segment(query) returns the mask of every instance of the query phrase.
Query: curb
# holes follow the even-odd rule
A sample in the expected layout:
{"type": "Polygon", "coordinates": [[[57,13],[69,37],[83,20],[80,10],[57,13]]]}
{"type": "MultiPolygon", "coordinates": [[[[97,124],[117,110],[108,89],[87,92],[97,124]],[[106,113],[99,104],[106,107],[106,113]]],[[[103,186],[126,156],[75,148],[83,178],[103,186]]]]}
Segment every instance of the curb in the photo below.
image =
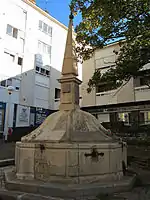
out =
{"type": "Polygon", "coordinates": [[[4,167],[8,166],[15,165],[15,159],[6,159],[4,160],[0,160],[0,167],[4,167]]]}
{"type": "Polygon", "coordinates": [[[79,197],[87,197],[96,196],[100,194],[107,194],[130,191],[134,186],[136,182],[136,175],[126,177],[126,180],[112,183],[104,184],[90,184],[77,186],[73,185],[72,188],[70,185],[70,187],[66,185],[56,184],[48,183],[50,184],[34,183],[14,180],[12,175],[14,175],[10,172],[5,172],[5,187],[10,191],[19,191],[23,193],[28,193],[28,195],[32,194],[36,194],[43,195],[48,197],[61,198],[71,199],[74,197],[78,198],[79,197]]]}

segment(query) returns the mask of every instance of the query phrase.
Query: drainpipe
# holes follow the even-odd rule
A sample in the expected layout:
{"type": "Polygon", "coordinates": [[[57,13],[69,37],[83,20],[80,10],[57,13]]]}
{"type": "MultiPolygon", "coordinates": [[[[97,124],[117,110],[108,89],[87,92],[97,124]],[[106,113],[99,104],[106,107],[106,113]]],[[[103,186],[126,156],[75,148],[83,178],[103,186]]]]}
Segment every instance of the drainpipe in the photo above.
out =
{"type": "Polygon", "coordinates": [[[23,10],[23,11],[25,14],[25,22],[24,33],[24,37],[23,52],[23,60],[21,68],[21,73],[20,86],[19,99],[19,103],[22,104],[23,103],[22,98],[23,98],[23,94],[22,91],[23,93],[22,88],[22,79],[23,67],[24,59],[25,45],[26,41],[25,43],[26,39],[26,35],[27,23],[27,11],[23,10]]]}

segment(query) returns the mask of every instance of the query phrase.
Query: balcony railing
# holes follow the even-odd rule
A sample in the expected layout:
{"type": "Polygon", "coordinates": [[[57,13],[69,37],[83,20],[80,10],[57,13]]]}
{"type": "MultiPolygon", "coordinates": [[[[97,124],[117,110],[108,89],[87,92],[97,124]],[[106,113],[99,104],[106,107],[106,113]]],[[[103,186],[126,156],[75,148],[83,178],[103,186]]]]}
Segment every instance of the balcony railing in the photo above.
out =
{"type": "Polygon", "coordinates": [[[150,90],[150,87],[146,86],[142,86],[138,87],[135,87],[134,90],[137,91],[141,91],[150,90]]]}

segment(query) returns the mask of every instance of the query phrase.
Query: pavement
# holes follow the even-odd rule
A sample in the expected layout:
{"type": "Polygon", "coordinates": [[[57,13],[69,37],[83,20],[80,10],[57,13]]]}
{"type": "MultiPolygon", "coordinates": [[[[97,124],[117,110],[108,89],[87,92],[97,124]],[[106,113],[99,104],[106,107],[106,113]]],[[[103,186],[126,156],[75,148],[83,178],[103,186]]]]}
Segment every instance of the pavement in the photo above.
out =
{"type": "MultiPolygon", "coordinates": [[[[117,193],[110,195],[103,195],[96,197],[86,197],[74,198],[64,199],[67,200],[150,200],[150,186],[146,186],[142,187],[138,187],[133,189],[132,191],[128,192],[121,193],[117,193]]],[[[17,192],[8,191],[4,189],[0,189],[0,200],[63,200],[59,198],[56,198],[45,196],[34,194],[23,193],[17,192]]]]}
{"type": "Polygon", "coordinates": [[[116,194],[113,195],[111,199],[112,200],[150,200],[150,186],[144,186],[142,187],[138,187],[133,189],[132,191],[124,193],[116,194]]]}
{"type": "Polygon", "coordinates": [[[10,143],[5,143],[1,141],[0,142],[0,160],[9,159],[11,159],[15,157],[15,143],[14,142],[10,143]]]}

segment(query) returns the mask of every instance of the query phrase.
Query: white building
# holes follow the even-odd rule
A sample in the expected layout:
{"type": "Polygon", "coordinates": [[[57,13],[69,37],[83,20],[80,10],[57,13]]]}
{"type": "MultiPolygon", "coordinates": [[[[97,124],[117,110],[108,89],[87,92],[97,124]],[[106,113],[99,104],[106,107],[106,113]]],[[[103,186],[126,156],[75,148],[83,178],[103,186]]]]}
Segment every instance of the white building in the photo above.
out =
{"type": "MultiPolygon", "coordinates": [[[[5,0],[1,2],[0,11],[0,20],[1,24],[0,29],[0,56],[1,60],[0,69],[0,102],[8,103],[8,95],[6,87],[9,85],[13,85],[15,89],[11,96],[11,106],[9,116],[10,125],[12,128],[13,108],[14,104],[20,104],[26,106],[40,107],[41,108],[54,110],[58,109],[59,101],[59,84],[57,80],[60,76],[64,54],[67,32],[67,27],[55,19],[36,5],[34,0],[5,0]]],[[[81,67],[80,70],[79,76],[81,79],[81,67]]],[[[7,112],[5,117],[7,119],[7,112]]],[[[8,107],[6,106],[6,111],[8,107]]]]}
{"type": "MultiPolygon", "coordinates": [[[[41,106],[53,109],[54,103],[50,103],[50,98],[44,99],[42,100],[47,93],[49,93],[50,81],[50,70],[52,67],[57,70],[61,71],[62,64],[66,39],[67,29],[66,27],[48,14],[42,10],[33,3],[29,1],[25,0],[6,0],[2,2],[0,9],[0,19],[1,23],[0,32],[0,58],[1,56],[0,75],[1,79],[12,77],[27,71],[33,70],[32,72],[34,73],[34,69],[39,72],[41,72],[37,76],[33,77],[34,81],[30,79],[30,84],[26,85],[21,83],[20,92],[20,103],[28,105],[41,106]],[[46,87],[43,89],[43,93],[46,92],[40,98],[37,96],[39,92],[36,86],[37,84],[46,87]],[[29,99],[27,95],[29,87],[33,89],[35,97],[29,99]],[[45,73],[45,76],[40,75],[45,73]]],[[[55,78],[60,78],[56,76],[55,78]]]]}

